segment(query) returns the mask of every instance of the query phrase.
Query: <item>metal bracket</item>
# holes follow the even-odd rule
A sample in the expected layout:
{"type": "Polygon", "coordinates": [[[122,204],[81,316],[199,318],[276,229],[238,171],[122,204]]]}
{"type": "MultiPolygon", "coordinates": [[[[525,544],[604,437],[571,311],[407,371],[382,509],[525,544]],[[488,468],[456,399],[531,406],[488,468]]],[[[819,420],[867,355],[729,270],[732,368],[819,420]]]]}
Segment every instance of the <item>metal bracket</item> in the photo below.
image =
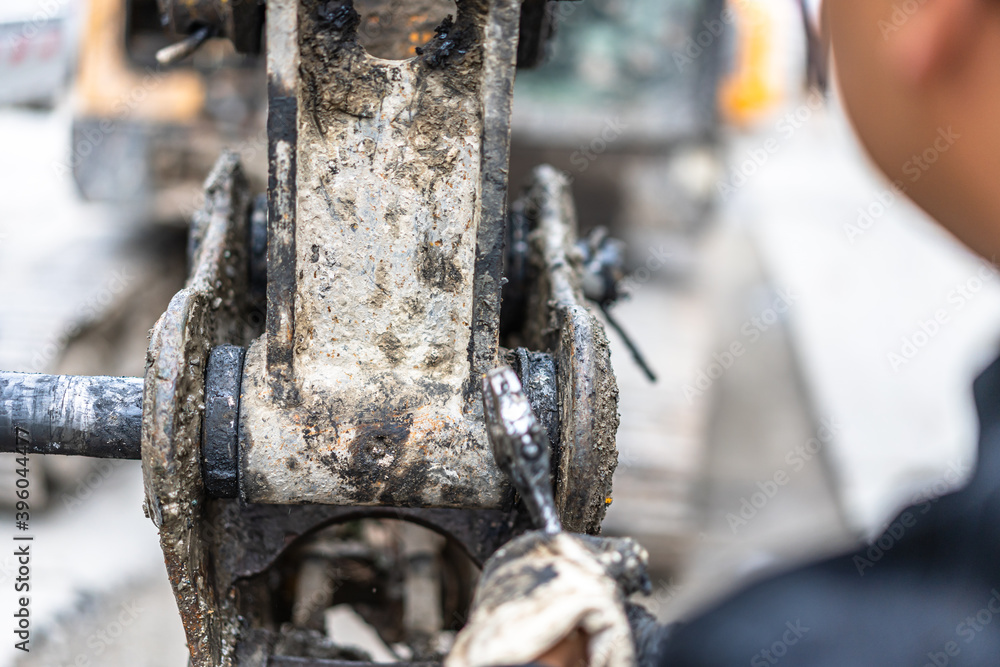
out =
{"type": "Polygon", "coordinates": [[[511,486],[493,461],[485,431],[477,377],[499,364],[498,329],[510,110],[520,8],[518,0],[464,0],[453,22],[446,21],[420,56],[399,62],[370,57],[356,41],[358,16],[349,0],[271,0],[268,5],[269,73],[272,96],[272,176],[270,194],[267,333],[248,349],[241,405],[241,496],[248,502],[371,505],[496,509],[509,505],[511,486]]]}

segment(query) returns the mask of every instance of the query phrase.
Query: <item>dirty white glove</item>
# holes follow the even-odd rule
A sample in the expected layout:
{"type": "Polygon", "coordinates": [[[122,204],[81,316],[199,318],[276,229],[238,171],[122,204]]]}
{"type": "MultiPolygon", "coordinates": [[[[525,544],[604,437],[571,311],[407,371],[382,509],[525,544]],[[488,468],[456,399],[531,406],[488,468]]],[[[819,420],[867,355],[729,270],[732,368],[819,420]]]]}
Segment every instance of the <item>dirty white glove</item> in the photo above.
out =
{"type": "Polygon", "coordinates": [[[645,573],[649,554],[632,539],[605,539],[562,533],[549,537],[537,531],[517,538],[497,552],[486,564],[476,593],[468,623],[458,636],[444,667],[491,667],[529,663],[552,648],[579,627],[589,638],[588,654],[590,667],[631,667],[636,663],[633,640],[625,610],[625,598],[632,593],[650,587],[645,573]]]}

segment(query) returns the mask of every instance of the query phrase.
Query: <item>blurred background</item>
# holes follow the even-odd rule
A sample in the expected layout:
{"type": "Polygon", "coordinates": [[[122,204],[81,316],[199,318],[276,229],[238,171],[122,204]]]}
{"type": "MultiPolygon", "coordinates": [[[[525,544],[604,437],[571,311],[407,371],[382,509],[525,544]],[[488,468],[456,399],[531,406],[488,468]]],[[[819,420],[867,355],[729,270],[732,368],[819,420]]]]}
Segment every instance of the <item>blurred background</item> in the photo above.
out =
{"type": "MultiPolygon", "coordinates": [[[[880,531],[900,507],[940,495],[962,484],[975,464],[976,427],[970,381],[995,357],[1000,336],[1000,287],[991,266],[971,255],[873,172],[852,134],[834,89],[824,95],[807,90],[803,17],[795,0],[587,0],[557,4],[558,32],[547,65],[518,75],[513,118],[512,195],[537,163],[549,162],[571,175],[582,235],[602,226],[628,246],[627,297],[610,310],[659,378],[652,384],[633,360],[621,336],[609,330],[621,393],[620,462],[604,533],[635,536],[650,550],[656,591],[646,602],[663,620],[679,619],[756,576],[866,540],[880,531]]],[[[261,64],[215,39],[182,64],[161,70],[152,55],[169,41],[160,31],[154,0],[5,0],[0,7],[0,105],[0,369],[36,372],[142,375],[148,330],[185,279],[186,222],[200,205],[201,184],[223,146],[239,151],[258,192],[266,177],[265,93],[261,64]]],[[[137,464],[32,458],[35,500],[44,487],[46,511],[32,516],[36,535],[32,601],[37,644],[29,656],[0,646],[0,666],[182,666],[187,654],[153,525],[141,515],[141,474],[137,464]],[[114,621],[139,608],[127,625],[114,621]]],[[[0,616],[13,609],[14,557],[0,555],[0,616]]],[[[0,458],[3,517],[12,526],[13,463],[0,458]]]]}

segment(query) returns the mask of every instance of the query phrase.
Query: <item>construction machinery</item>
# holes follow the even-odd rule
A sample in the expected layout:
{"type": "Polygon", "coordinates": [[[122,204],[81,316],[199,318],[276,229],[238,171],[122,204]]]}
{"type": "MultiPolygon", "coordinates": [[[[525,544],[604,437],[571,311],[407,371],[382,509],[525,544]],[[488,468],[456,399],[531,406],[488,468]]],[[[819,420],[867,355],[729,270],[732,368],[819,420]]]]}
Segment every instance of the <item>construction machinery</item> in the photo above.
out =
{"type": "MultiPolygon", "coordinates": [[[[156,526],[194,667],[342,666],[352,658],[316,633],[293,626],[312,617],[301,599],[317,557],[336,564],[343,582],[392,578],[392,563],[318,539],[346,525],[367,535],[362,544],[393,542],[366,520],[392,519],[430,528],[476,565],[521,531],[553,523],[576,533],[599,533],[616,464],[617,390],[604,329],[583,296],[584,273],[615,275],[615,267],[584,259],[566,176],[542,166],[508,207],[511,98],[516,68],[539,62],[551,32],[553,2],[538,0],[427,0],[160,0],[160,16],[181,40],[158,51],[161,63],[188,57],[212,37],[229,39],[237,52],[263,52],[267,79],[267,191],[255,197],[235,153],[223,153],[205,184],[203,205],[190,224],[188,281],[153,328],[143,378],[71,377],[0,373],[0,451],[141,459],[147,516],[156,526]],[[503,381],[482,386],[483,376],[506,364],[517,374],[503,381]],[[359,39],[359,29],[376,24],[386,28],[375,41],[359,39]]],[[[469,582],[450,551],[435,595],[437,630],[460,626],[469,582]]],[[[398,596],[367,601],[371,624],[412,634],[429,629],[398,596]]],[[[434,590],[433,578],[412,578],[399,590],[434,590]]],[[[416,652],[413,660],[434,659],[434,651],[416,652]]],[[[319,595],[326,605],[338,592],[319,595]]]]}

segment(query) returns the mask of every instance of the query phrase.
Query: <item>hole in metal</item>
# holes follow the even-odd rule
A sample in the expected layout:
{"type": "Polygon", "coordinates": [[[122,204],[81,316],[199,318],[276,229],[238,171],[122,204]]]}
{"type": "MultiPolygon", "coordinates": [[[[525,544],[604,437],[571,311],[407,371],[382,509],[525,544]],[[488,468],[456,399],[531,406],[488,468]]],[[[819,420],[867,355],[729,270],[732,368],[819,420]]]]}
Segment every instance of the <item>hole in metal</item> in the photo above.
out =
{"type": "Polygon", "coordinates": [[[449,16],[457,19],[458,11],[454,0],[355,0],[355,9],[361,18],[357,31],[358,42],[371,56],[389,60],[404,60],[415,56],[417,48],[431,41],[438,26],[449,16]]]}

